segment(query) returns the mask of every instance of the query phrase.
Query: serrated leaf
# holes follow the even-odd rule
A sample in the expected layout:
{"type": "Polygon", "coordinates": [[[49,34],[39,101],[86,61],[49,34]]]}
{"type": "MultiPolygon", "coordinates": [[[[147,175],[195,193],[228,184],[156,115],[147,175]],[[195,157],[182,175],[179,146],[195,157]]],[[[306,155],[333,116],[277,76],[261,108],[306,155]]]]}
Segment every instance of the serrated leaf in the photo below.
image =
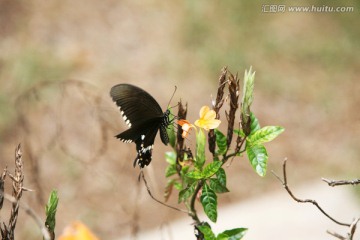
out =
{"type": "Polygon", "coordinates": [[[203,207],[205,213],[212,222],[216,222],[217,218],[217,196],[215,192],[205,183],[203,186],[202,191],[202,193],[200,197],[200,201],[203,207]]]}
{"type": "Polygon", "coordinates": [[[256,145],[252,146],[247,144],[246,149],[247,155],[250,162],[253,168],[258,174],[258,175],[262,176],[262,177],[266,175],[267,166],[267,162],[268,156],[266,149],[263,145],[256,145]]]}
{"type": "Polygon", "coordinates": [[[214,130],[216,137],[216,144],[218,148],[217,149],[217,154],[222,155],[226,153],[227,149],[227,138],[222,132],[217,129],[214,129],[214,130]]]}
{"type": "Polygon", "coordinates": [[[203,173],[197,170],[193,170],[185,174],[186,177],[199,180],[200,179],[204,178],[204,175],[202,174],[203,173]]]}
{"type": "Polygon", "coordinates": [[[219,180],[220,179],[214,178],[210,178],[209,181],[210,188],[217,193],[222,193],[229,192],[229,190],[225,187],[227,186],[222,185],[219,180]]]}
{"type": "Polygon", "coordinates": [[[222,164],[222,162],[220,161],[214,161],[205,166],[202,172],[203,178],[208,178],[212,176],[221,168],[222,164]]]}
{"type": "Polygon", "coordinates": [[[217,236],[216,240],[239,240],[243,238],[243,237],[246,233],[248,229],[246,228],[234,228],[236,229],[227,230],[221,233],[217,236]]]}
{"type": "Polygon", "coordinates": [[[203,235],[203,239],[210,240],[216,240],[216,239],[215,235],[210,227],[205,225],[200,225],[196,227],[201,231],[201,232],[203,235]]]}
{"type": "Polygon", "coordinates": [[[189,197],[193,195],[195,188],[195,187],[197,184],[197,182],[196,182],[192,183],[192,184],[188,186],[184,189],[179,192],[178,200],[178,204],[179,203],[186,201],[189,197]]]}
{"type": "Polygon", "coordinates": [[[284,128],[279,126],[266,126],[254,132],[248,136],[247,140],[249,145],[259,145],[273,140],[274,139],[284,131],[284,128]]]}
{"type": "Polygon", "coordinates": [[[176,165],[168,165],[166,168],[165,172],[165,176],[166,178],[171,176],[177,173],[176,169],[176,165]]]}
{"type": "Polygon", "coordinates": [[[167,151],[169,152],[165,152],[165,159],[169,164],[174,165],[176,164],[176,153],[172,151],[167,151]]]}
{"type": "Polygon", "coordinates": [[[196,139],[196,157],[195,166],[196,168],[201,170],[205,162],[205,147],[206,137],[202,130],[201,129],[197,132],[196,139]]]}

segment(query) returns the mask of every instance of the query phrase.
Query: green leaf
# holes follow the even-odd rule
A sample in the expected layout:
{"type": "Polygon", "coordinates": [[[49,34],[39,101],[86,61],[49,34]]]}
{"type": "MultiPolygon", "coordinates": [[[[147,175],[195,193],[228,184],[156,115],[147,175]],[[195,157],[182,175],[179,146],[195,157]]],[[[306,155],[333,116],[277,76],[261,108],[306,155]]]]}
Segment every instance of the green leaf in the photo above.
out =
{"type": "Polygon", "coordinates": [[[214,178],[210,178],[209,181],[210,188],[216,192],[217,193],[222,193],[229,192],[229,191],[226,187],[225,185],[221,184],[222,183],[218,180],[220,179],[214,178]]]}
{"type": "Polygon", "coordinates": [[[217,178],[221,184],[225,187],[226,187],[226,182],[227,184],[226,178],[226,174],[224,169],[222,168],[220,168],[217,172],[216,174],[217,178]]]}
{"type": "Polygon", "coordinates": [[[259,145],[273,140],[274,139],[284,131],[284,128],[279,126],[266,126],[254,132],[248,136],[247,140],[248,144],[252,145],[259,145]]]}
{"type": "Polygon", "coordinates": [[[186,177],[199,180],[200,179],[204,178],[204,177],[203,173],[198,170],[193,170],[185,174],[186,177]]]}
{"type": "Polygon", "coordinates": [[[227,138],[222,132],[217,129],[214,129],[214,130],[216,137],[216,144],[218,148],[217,149],[217,154],[222,155],[226,153],[227,149],[227,138]]]}
{"type": "Polygon", "coordinates": [[[176,163],[176,153],[172,151],[167,151],[169,152],[165,152],[165,158],[168,163],[172,165],[175,165],[176,163]]]}
{"type": "Polygon", "coordinates": [[[59,199],[56,190],[53,190],[50,195],[47,205],[45,207],[46,218],[45,225],[48,229],[49,231],[54,232],[56,223],[56,215],[57,207],[59,199]]]}
{"type": "Polygon", "coordinates": [[[251,164],[253,168],[258,174],[258,175],[262,176],[262,177],[266,175],[267,166],[267,162],[268,156],[266,149],[263,145],[256,145],[252,146],[247,144],[246,149],[247,155],[251,164]]]}
{"type": "Polygon", "coordinates": [[[216,222],[217,218],[217,196],[215,192],[205,183],[203,186],[202,191],[202,193],[200,197],[200,201],[203,207],[205,213],[212,222],[216,222]]]}
{"type": "Polygon", "coordinates": [[[184,189],[179,192],[178,201],[178,203],[185,202],[189,197],[193,195],[195,188],[197,184],[197,182],[196,182],[192,183],[192,184],[188,186],[184,189]]]}
{"type": "Polygon", "coordinates": [[[235,134],[239,135],[241,137],[245,137],[245,135],[242,129],[235,129],[233,130],[235,134]]]}
{"type": "MultiPolygon", "coordinates": [[[[166,129],[169,139],[170,146],[174,149],[175,149],[176,137],[175,131],[174,124],[169,124],[166,129]]],[[[169,109],[171,113],[171,109],[169,107],[169,109]]]]}
{"type": "Polygon", "coordinates": [[[171,176],[177,173],[176,169],[176,165],[169,165],[166,167],[165,174],[166,178],[171,176]]]}
{"type": "Polygon", "coordinates": [[[201,129],[197,132],[196,139],[196,157],[195,166],[196,168],[201,170],[205,162],[205,147],[206,137],[202,130],[201,129]]]}
{"type": "Polygon", "coordinates": [[[215,235],[210,227],[211,226],[203,225],[199,225],[196,227],[200,230],[204,237],[203,239],[210,240],[216,240],[216,239],[215,235]]]}
{"type": "Polygon", "coordinates": [[[188,171],[190,168],[190,166],[184,166],[184,168],[183,166],[180,173],[182,177],[184,175],[189,172],[188,171]]]}
{"type": "Polygon", "coordinates": [[[176,188],[179,192],[182,188],[182,184],[180,182],[176,181],[174,183],[175,190],[176,188]]]}
{"type": "Polygon", "coordinates": [[[222,161],[214,161],[205,166],[204,170],[202,172],[203,178],[208,178],[212,176],[220,169],[222,165],[222,161]]]}
{"type": "Polygon", "coordinates": [[[251,133],[252,133],[260,129],[260,125],[258,120],[253,112],[250,113],[251,126],[250,124],[251,129],[251,133]]]}
{"type": "Polygon", "coordinates": [[[236,229],[227,230],[221,233],[217,236],[216,240],[239,240],[243,238],[243,237],[246,233],[248,229],[246,228],[234,228],[236,229]]]}
{"type": "Polygon", "coordinates": [[[175,185],[177,181],[174,179],[170,179],[170,181],[169,179],[165,188],[164,195],[165,203],[168,200],[172,192],[172,190],[175,185]]]}

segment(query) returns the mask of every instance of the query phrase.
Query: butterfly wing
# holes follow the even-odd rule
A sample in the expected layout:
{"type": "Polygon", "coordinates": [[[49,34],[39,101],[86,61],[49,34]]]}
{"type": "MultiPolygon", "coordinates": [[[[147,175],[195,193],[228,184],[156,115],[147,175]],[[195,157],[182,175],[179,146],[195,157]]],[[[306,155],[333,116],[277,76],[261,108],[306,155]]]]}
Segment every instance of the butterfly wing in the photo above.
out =
{"type": "Polygon", "coordinates": [[[135,142],[137,152],[137,156],[134,161],[134,167],[136,166],[136,162],[142,169],[145,166],[149,165],[152,159],[152,151],[156,135],[159,128],[160,120],[162,119],[151,119],[141,124],[134,126],[127,130],[117,135],[116,137],[124,142],[130,143],[131,142],[135,142]]]}
{"type": "Polygon", "coordinates": [[[147,120],[163,116],[163,112],[161,108],[155,99],[149,94],[145,91],[138,87],[128,84],[118,84],[111,88],[110,95],[115,103],[119,108],[123,118],[125,122],[129,127],[138,125],[147,120]]]}
{"type": "Polygon", "coordinates": [[[127,130],[117,135],[116,137],[124,142],[130,143],[134,141],[136,145],[137,155],[134,162],[134,167],[137,162],[141,169],[142,168],[150,163],[152,159],[152,151],[155,138],[158,130],[160,130],[161,139],[165,145],[168,143],[168,137],[166,131],[166,127],[168,123],[168,114],[163,113],[160,106],[153,97],[143,90],[135,86],[128,84],[120,84],[113,87],[110,92],[112,98],[119,108],[124,120],[130,128],[127,130]]]}

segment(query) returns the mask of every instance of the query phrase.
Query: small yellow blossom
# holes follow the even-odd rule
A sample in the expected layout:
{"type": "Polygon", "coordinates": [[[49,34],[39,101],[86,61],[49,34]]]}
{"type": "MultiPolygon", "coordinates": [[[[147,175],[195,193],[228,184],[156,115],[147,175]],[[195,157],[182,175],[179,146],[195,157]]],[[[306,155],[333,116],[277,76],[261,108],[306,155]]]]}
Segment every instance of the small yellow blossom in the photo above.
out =
{"type": "Polygon", "coordinates": [[[84,224],[78,221],[74,222],[65,228],[62,234],[58,239],[59,240],[99,240],[84,224]]]}
{"type": "Polygon", "coordinates": [[[195,128],[196,127],[189,122],[189,121],[183,119],[179,119],[181,120],[178,120],[178,125],[180,125],[181,126],[183,131],[182,133],[182,137],[185,138],[186,138],[189,133],[189,130],[190,132],[191,128],[195,128]]]}
{"type": "Polygon", "coordinates": [[[203,106],[200,110],[200,119],[199,119],[195,121],[195,125],[206,130],[207,131],[210,129],[214,129],[218,127],[220,125],[221,121],[217,119],[216,118],[216,114],[214,110],[209,110],[211,109],[207,106],[203,106]]]}

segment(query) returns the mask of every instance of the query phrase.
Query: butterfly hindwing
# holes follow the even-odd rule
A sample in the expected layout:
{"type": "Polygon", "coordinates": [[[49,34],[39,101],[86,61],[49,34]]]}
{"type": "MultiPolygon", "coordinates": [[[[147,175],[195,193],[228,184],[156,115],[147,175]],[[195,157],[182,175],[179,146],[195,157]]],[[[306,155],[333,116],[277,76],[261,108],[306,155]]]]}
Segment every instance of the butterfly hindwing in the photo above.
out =
{"type": "Polygon", "coordinates": [[[140,138],[135,141],[136,145],[137,155],[133,164],[135,168],[137,162],[141,169],[145,166],[149,165],[152,159],[152,151],[155,139],[157,132],[157,128],[150,128],[149,131],[144,134],[140,135],[140,138]]]}

